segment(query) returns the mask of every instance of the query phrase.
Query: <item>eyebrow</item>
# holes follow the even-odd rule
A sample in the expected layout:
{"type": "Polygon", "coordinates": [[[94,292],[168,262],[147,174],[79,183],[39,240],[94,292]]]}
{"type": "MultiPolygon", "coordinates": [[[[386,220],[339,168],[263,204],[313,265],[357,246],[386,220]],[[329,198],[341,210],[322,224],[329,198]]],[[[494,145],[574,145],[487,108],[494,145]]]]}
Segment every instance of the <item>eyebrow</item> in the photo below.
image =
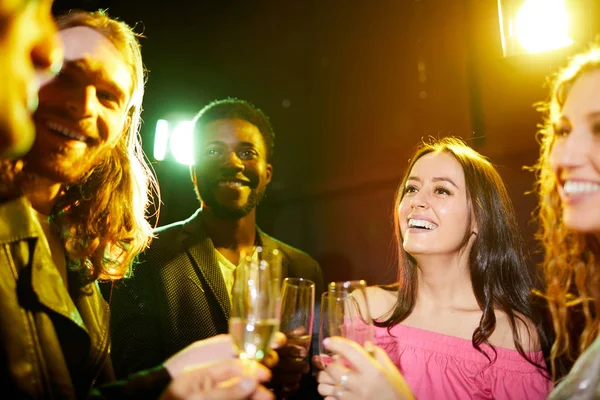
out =
{"type": "MultiPolygon", "coordinates": [[[[206,146],[213,145],[226,145],[226,143],[222,141],[218,140],[215,140],[205,143],[206,146]]],[[[241,142],[237,144],[237,146],[258,148],[256,147],[258,146],[250,142],[241,142]]]]}
{"type": "MultiPolygon", "coordinates": [[[[564,123],[570,124],[570,120],[568,116],[564,114],[561,114],[555,121],[551,121],[554,126],[564,123]]],[[[593,120],[600,117],[600,110],[596,111],[592,111],[586,115],[586,119],[591,120],[593,120]]]]}
{"type": "Polygon", "coordinates": [[[591,112],[587,115],[587,118],[591,120],[591,119],[595,119],[599,117],[600,117],[600,109],[599,111],[595,111],[591,112]]]}
{"type": "MultiPolygon", "coordinates": [[[[453,180],[448,177],[435,177],[431,179],[434,182],[447,182],[454,186],[454,187],[458,189],[457,185],[453,180]]],[[[406,181],[416,181],[421,182],[421,178],[414,176],[409,176],[406,181]]]]}
{"type": "Polygon", "coordinates": [[[63,70],[70,70],[82,73],[91,74],[95,80],[101,81],[102,84],[106,86],[118,96],[121,100],[125,100],[128,97],[121,87],[103,70],[96,67],[94,63],[87,59],[78,59],[76,60],[64,62],[63,70]]]}

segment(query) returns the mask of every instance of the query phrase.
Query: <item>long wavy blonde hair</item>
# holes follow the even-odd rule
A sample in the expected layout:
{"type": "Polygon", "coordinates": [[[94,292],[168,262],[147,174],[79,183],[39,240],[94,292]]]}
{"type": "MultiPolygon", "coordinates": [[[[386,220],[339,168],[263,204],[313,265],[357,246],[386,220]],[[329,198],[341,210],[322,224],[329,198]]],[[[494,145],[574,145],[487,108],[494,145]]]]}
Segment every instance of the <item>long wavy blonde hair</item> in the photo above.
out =
{"type": "Polygon", "coordinates": [[[545,295],[551,312],[556,336],[551,349],[551,358],[554,369],[555,361],[562,357],[573,360],[593,342],[599,333],[600,319],[598,313],[600,305],[600,263],[600,244],[595,236],[574,231],[565,226],[562,213],[562,204],[557,189],[558,181],[555,173],[551,168],[549,158],[556,138],[552,123],[557,120],[570,90],[575,81],[584,74],[600,69],[600,49],[596,46],[587,52],[574,57],[567,67],[554,77],[549,100],[539,105],[539,110],[544,114],[544,122],[537,136],[541,146],[540,157],[535,167],[536,177],[535,189],[539,197],[539,206],[535,213],[539,223],[538,239],[542,242],[545,252],[543,266],[547,287],[545,295]],[[581,320],[578,329],[573,329],[577,324],[577,320],[581,320]]]}
{"type": "Polygon", "coordinates": [[[136,256],[149,245],[152,235],[152,227],[146,219],[147,211],[155,192],[160,204],[158,184],[142,150],[140,133],[142,102],[146,77],[137,36],[129,25],[111,18],[104,11],[90,12],[75,11],[56,18],[60,30],[78,26],[85,26],[94,29],[111,41],[120,52],[131,71],[133,86],[128,111],[131,122],[128,130],[124,133],[111,153],[78,182],[65,187],[51,214],[51,220],[63,238],[70,269],[79,272],[83,283],[97,279],[110,280],[117,279],[127,275],[136,256]]]}

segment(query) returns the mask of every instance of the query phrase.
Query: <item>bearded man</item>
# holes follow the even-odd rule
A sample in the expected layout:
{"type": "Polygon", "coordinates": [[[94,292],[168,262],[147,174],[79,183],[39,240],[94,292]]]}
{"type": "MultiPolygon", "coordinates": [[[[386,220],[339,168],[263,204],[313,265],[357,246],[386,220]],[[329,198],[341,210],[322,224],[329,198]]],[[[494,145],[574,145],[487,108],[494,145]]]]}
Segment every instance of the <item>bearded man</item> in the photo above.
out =
{"type": "MultiPolygon", "coordinates": [[[[282,277],[301,277],[315,282],[318,296],[323,291],[323,279],[319,264],[307,254],[267,235],[256,226],[256,209],[271,181],[273,169],[271,162],[274,145],[274,132],[266,115],[247,101],[236,99],[226,99],[213,102],[201,110],[195,119],[194,151],[196,163],[190,169],[192,179],[201,207],[188,219],[158,229],[152,246],[142,255],[140,264],[132,278],[115,287],[112,293],[112,325],[115,367],[118,375],[125,376],[134,371],[152,366],[193,342],[227,332],[234,275],[242,254],[249,254],[255,246],[261,246],[267,255],[277,248],[282,256],[282,277]]],[[[308,371],[308,362],[296,362],[308,354],[290,354],[291,346],[280,350],[280,362],[274,372],[274,380],[290,392],[296,389],[302,375],[308,371]]]]}

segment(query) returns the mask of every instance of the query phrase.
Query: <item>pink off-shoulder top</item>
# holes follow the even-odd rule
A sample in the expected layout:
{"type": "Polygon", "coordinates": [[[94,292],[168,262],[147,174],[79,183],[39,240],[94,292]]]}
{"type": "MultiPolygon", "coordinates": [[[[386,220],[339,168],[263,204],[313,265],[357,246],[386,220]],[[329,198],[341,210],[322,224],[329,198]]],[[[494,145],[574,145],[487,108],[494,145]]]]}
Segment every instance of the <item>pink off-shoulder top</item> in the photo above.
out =
{"type": "MultiPolygon", "coordinates": [[[[384,349],[398,368],[418,400],[468,399],[525,399],[529,400],[546,399],[552,388],[552,384],[539,369],[528,362],[515,350],[496,347],[497,357],[491,365],[486,357],[474,348],[470,340],[450,336],[399,324],[391,328],[390,332],[385,328],[375,328],[375,343],[384,349]]],[[[527,353],[530,358],[543,364],[542,352],[527,353]]],[[[484,345],[484,349],[494,360],[492,350],[484,345]]]]}

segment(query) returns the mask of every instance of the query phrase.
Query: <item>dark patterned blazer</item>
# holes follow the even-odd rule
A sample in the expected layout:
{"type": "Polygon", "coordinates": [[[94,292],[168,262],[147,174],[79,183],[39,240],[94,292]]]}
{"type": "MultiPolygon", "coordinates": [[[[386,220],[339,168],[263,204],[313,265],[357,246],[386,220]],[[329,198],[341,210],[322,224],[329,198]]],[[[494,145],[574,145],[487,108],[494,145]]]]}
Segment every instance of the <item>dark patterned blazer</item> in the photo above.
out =
{"type": "MultiPolygon", "coordinates": [[[[110,296],[112,319],[112,358],[117,377],[124,377],[133,372],[156,366],[178,351],[195,341],[228,332],[228,319],[230,311],[230,301],[212,241],[205,231],[198,211],[188,219],[157,229],[157,237],[146,252],[142,254],[141,264],[137,266],[133,277],[114,285],[110,296]]],[[[322,274],[319,264],[307,254],[269,236],[257,228],[259,244],[266,250],[278,248],[282,254],[282,277],[301,277],[315,281],[317,297],[324,289],[322,274]]]]}

